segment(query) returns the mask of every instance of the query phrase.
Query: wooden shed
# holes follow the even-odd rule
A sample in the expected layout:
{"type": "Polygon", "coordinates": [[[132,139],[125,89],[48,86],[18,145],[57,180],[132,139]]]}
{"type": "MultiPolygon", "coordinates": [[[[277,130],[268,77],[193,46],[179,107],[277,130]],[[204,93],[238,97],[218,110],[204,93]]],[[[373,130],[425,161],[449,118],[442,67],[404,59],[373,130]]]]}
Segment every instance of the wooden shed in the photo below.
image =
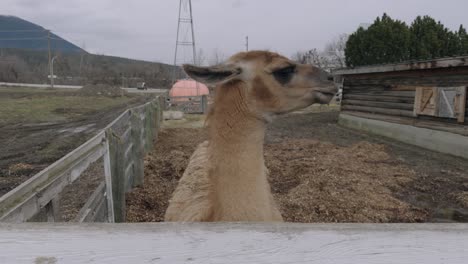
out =
{"type": "Polygon", "coordinates": [[[341,125],[393,138],[407,143],[434,150],[468,158],[468,99],[467,95],[468,77],[468,56],[392,64],[340,69],[333,72],[335,79],[343,89],[341,111],[339,121],[341,125]]]}

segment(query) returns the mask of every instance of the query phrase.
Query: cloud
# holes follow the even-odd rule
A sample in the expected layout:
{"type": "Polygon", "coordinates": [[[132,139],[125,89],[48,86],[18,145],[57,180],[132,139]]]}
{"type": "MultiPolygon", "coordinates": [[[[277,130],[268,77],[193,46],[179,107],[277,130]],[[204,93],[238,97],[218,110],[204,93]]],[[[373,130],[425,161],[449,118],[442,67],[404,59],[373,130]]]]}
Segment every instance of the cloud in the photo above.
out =
{"type": "MultiPolygon", "coordinates": [[[[323,47],[327,41],[340,34],[353,32],[360,23],[371,22],[378,16],[386,12],[393,17],[410,22],[418,15],[430,15],[450,28],[454,29],[464,22],[465,13],[468,8],[468,1],[462,0],[429,1],[419,0],[401,0],[387,1],[365,0],[333,0],[321,1],[299,0],[282,1],[278,0],[258,0],[254,1],[236,0],[227,1],[211,0],[192,0],[197,48],[202,48],[209,56],[216,48],[224,54],[228,55],[245,49],[245,36],[249,35],[250,49],[269,48],[280,52],[287,56],[292,55],[295,51],[323,47]]],[[[149,60],[156,58],[172,64],[177,25],[178,1],[172,0],[141,0],[137,1],[117,0],[2,0],[2,10],[4,14],[17,16],[49,29],[81,46],[85,42],[87,47],[105,54],[149,60]]]]}

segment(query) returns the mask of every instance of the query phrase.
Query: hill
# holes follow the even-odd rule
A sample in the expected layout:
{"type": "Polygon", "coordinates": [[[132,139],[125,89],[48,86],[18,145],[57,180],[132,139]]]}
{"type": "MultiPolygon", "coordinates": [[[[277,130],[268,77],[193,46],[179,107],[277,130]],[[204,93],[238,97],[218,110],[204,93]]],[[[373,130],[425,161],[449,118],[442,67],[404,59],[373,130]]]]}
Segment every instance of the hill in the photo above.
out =
{"type": "MultiPolygon", "coordinates": [[[[30,22],[14,16],[10,16],[0,15],[0,48],[13,48],[18,49],[41,50],[48,50],[48,32],[45,28],[30,22]]],[[[81,48],[55,34],[50,33],[50,45],[52,50],[63,52],[84,52],[81,48]]]]}
{"type": "MultiPolygon", "coordinates": [[[[145,81],[149,87],[169,88],[172,74],[174,69],[172,65],[111,56],[91,54],[58,36],[50,33],[52,55],[57,57],[54,63],[54,75],[57,75],[56,84],[62,84],[81,85],[103,83],[128,87],[135,87],[137,81],[145,81]]],[[[17,17],[0,15],[0,82],[41,83],[50,82],[47,78],[49,74],[48,61],[48,33],[45,28],[17,17]]],[[[176,69],[179,74],[181,69],[176,69]]]]}

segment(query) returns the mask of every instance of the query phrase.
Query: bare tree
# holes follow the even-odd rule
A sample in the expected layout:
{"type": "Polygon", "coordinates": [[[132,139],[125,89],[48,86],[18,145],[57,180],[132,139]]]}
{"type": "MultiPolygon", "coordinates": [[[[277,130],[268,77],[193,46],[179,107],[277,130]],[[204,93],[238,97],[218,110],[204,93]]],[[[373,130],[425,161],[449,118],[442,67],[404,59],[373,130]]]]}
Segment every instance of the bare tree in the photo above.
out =
{"type": "Polygon", "coordinates": [[[209,64],[211,65],[215,65],[220,64],[226,60],[225,55],[218,50],[219,49],[215,49],[210,59],[209,60],[209,64]]]}
{"type": "Polygon", "coordinates": [[[197,54],[196,52],[195,65],[200,66],[204,65],[206,61],[206,57],[204,53],[203,49],[199,48],[197,54]]]}
{"type": "Polygon", "coordinates": [[[345,55],[344,51],[348,37],[348,34],[341,34],[326,44],[324,51],[320,51],[316,48],[303,52],[297,52],[292,56],[292,60],[305,64],[311,64],[327,71],[330,71],[331,69],[345,67],[345,55]]]}
{"type": "Polygon", "coordinates": [[[326,57],[323,53],[320,52],[315,48],[305,52],[297,52],[293,55],[292,60],[296,61],[299,63],[306,64],[310,64],[318,67],[324,69],[328,69],[329,63],[326,57]]]}
{"type": "Polygon", "coordinates": [[[341,34],[334,38],[333,40],[326,44],[324,52],[325,56],[327,57],[329,61],[330,67],[334,68],[338,68],[345,67],[345,52],[344,52],[349,35],[345,34],[341,34]]]}

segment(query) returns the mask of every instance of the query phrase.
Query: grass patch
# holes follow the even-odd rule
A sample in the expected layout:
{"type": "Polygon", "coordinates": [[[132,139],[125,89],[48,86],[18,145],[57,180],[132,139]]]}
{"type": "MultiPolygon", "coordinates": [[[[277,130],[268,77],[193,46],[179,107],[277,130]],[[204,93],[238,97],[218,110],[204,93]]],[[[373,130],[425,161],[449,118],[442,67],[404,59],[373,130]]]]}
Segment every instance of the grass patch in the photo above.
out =
{"type": "Polygon", "coordinates": [[[76,89],[69,89],[53,88],[55,89],[49,88],[41,88],[25,87],[7,86],[4,86],[0,87],[0,95],[4,94],[7,95],[12,93],[21,94],[51,94],[59,92],[60,93],[71,93],[76,92],[76,89]]]}
{"type": "Polygon", "coordinates": [[[58,95],[52,93],[47,96],[32,94],[26,97],[14,98],[1,96],[0,101],[0,125],[11,123],[30,123],[53,122],[61,121],[71,119],[79,118],[93,112],[105,109],[128,102],[132,98],[126,97],[111,98],[105,97],[93,97],[58,95]]]}

